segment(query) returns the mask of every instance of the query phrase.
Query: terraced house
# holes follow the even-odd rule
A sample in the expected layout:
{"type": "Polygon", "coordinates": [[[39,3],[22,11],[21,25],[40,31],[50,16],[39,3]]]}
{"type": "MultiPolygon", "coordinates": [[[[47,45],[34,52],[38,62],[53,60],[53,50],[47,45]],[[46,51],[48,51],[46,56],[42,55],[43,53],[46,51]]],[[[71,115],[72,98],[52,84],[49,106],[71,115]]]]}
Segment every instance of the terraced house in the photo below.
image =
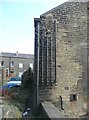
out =
{"type": "Polygon", "coordinates": [[[35,59],[34,64],[35,72],[34,70],[35,76],[35,81],[38,87],[37,90],[38,100],[37,104],[42,101],[50,101],[55,104],[58,108],[65,116],[70,117],[80,117],[84,115],[88,112],[88,108],[89,106],[87,106],[88,100],[88,86],[89,76],[88,78],[89,72],[89,68],[88,64],[89,60],[88,47],[89,43],[89,37],[88,33],[89,27],[89,2],[87,1],[78,2],[74,1],[70,2],[68,1],[56,7],[41,15],[40,14],[40,18],[36,18],[34,19],[35,31],[35,59]]]}
{"type": "Polygon", "coordinates": [[[17,52],[16,53],[2,52],[0,54],[0,80],[3,80],[1,79],[5,80],[9,79],[11,77],[19,74],[20,75],[26,70],[30,67],[33,69],[34,57],[34,55],[32,54],[21,54],[17,52]]]}

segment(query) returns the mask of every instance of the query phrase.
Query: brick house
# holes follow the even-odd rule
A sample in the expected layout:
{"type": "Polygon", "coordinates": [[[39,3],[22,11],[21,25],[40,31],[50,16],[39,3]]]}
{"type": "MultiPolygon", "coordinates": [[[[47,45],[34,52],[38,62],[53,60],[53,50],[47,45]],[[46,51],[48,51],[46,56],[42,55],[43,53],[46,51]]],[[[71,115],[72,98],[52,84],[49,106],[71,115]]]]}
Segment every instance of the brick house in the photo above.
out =
{"type": "Polygon", "coordinates": [[[36,104],[39,105],[39,102],[47,100],[52,102],[57,106],[59,110],[69,117],[79,117],[87,113],[88,108],[87,104],[88,94],[88,71],[89,73],[88,66],[89,57],[88,50],[88,43],[89,39],[88,35],[89,19],[89,6],[88,2],[66,2],[56,7],[41,15],[40,14],[40,18],[35,18],[34,20],[35,32],[35,43],[34,64],[34,74],[35,82],[37,85],[36,91],[37,93],[37,98],[36,104]]]}
{"type": "Polygon", "coordinates": [[[30,67],[33,69],[34,57],[34,55],[32,54],[21,54],[17,52],[17,53],[2,52],[0,54],[0,80],[3,80],[1,79],[5,80],[9,79],[11,77],[19,74],[19,75],[30,67]]]}

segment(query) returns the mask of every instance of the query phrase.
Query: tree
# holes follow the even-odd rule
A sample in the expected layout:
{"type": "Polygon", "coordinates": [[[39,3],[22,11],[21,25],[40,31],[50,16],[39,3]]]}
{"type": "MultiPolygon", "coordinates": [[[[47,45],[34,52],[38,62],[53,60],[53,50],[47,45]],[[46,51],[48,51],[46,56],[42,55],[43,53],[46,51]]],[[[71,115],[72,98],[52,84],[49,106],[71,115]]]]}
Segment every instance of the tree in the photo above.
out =
{"type": "Polygon", "coordinates": [[[24,89],[30,88],[33,84],[33,70],[32,72],[31,67],[29,68],[23,73],[22,78],[21,88],[24,89]]]}

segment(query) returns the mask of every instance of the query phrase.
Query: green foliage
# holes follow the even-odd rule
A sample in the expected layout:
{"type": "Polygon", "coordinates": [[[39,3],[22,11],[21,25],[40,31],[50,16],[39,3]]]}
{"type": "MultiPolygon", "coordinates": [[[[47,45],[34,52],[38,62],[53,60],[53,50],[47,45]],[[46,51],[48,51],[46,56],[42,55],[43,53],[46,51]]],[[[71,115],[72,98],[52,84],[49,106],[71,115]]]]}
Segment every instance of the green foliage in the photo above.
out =
{"type": "Polygon", "coordinates": [[[33,84],[33,72],[30,67],[29,69],[28,67],[27,71],[24,72],[22,76],[22,79],[21,88],[24,89],[30,88],[33,84]]]}

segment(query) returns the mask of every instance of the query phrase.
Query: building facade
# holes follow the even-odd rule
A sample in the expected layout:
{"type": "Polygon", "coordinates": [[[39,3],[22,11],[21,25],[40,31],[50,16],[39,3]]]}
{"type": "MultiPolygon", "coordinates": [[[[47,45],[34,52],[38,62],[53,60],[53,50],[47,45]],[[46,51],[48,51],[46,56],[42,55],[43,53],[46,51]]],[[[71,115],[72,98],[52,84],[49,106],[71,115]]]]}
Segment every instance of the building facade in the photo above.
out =
{"type": "Polygon", "coordinates": [[[39,90],[37,91],[39,96],[39,101],[45,101],[45,100],[53,102],[64,114],[65,115],[69,117],[79,117],[86,114],[88,109],[87,103],[88,99],[88,71],[89,73],[88,66],[89,59],[88,48],[88,43],[89,39],[88,35],[89,19],[89,3],[87,2],[66,2],[61,5],[60,5],[53,9],[41,15],[40,14],[40,18],[36,18],[34,19],[35,31],[35,51],[34,64],[35,72],[34,70],[35,81],[38,86],[39,86],[39,90]]]}
{"type": "Polygon", "coordinates": [[[0,80],[3,80],[1,79],[6,80],[7,80],[11,77],[16,75],[20,75],[26,70],[30,67],[33,69],[34,57],[34,55],[32,54],[21,54],[17,52],[18,53],[13,53],[1,52],[0,55],[0,80]]]}

